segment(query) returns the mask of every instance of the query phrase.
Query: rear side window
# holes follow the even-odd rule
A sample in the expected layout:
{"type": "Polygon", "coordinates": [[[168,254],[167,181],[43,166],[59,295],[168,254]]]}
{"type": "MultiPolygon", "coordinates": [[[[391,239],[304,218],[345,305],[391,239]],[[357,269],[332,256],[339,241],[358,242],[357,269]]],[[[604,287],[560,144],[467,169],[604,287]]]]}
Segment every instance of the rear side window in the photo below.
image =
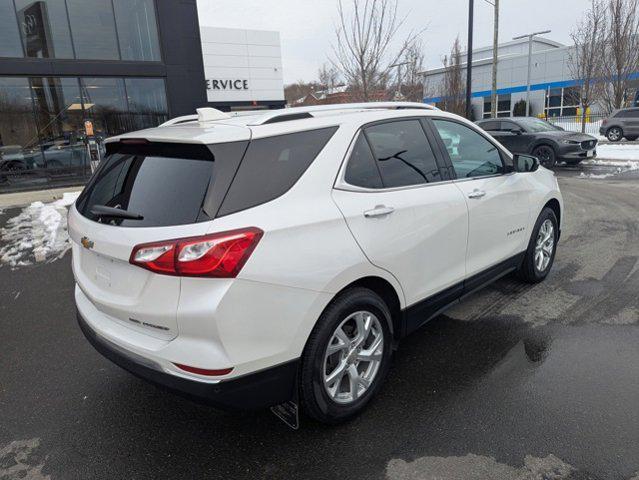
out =
{"type": "Polygon", "coordinates": [[[479,124],[479,126],[486,131],[499,131],[500,129],[500,122],[498,121],[490,121],[479,124]]]}
{"type": "Polygon", "coordinates": [[[338,128],[336,127],[314,130],[252,140],[249,145],[244,158],[218,213],[219,217],[259,205],[275,199],[289,190],[299,179],[311,164],[338,128]]]}
{"type": "MultiPolygon", "coordinates": [[[[203,203],[209,189],[213,189],[216,180],[231,176],[226,171],[228,165],[234,173],[248,142],[235,142],[221,149],[229,158],[221,158],[204,145],[162,144],[109,146],[110,151],[77,203],[77,208],[83,216],[95,221],[101,221],[127,227],[154,227],[179,225],[193,223],[211,218],[203,210],[203,203]],[[96,205],[117,208],[144,217],[140,220],[101,217],[91,212],[96,205]]],[[[225,191],[228,186],[220,185],[225,191]]]]}
{"type": "Polygon", "coordinates": [[[364,130],[369,141],[381,175],[384,187],[389,188],[407,186],[435,182],[442,180],[434,155],[421,124],[418,120],[407,120],[403,121],[397,121],[371,126],[364,130]]]}
{"type": "Polygon", "coordinates": [[[367,188],[382,188],[383,186],[379,171],[377,167],[369,145],[364,135],[360,133],[356,141],[347,165],[344,178],[347,183],[351,185],[367,188]]]}
{"type": "Polygon", "coordinates": [[[639,110],[620,110],[615,116],[615,118],[635,118],[639,117],[639,110]]]}

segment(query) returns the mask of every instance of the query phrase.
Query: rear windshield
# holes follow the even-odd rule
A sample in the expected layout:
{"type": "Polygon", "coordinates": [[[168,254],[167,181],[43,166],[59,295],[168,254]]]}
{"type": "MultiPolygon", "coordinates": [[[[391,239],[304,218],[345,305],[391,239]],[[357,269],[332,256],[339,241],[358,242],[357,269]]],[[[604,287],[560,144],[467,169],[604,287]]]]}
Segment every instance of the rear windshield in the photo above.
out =
{"type": "Polygon", "coordinates": [[[111,146],[98,171],[77,202],[77,207],[81,214],[92,220],[128,227],[152,227],[188,224],[211,219],[211,214],[205,210],[204,201],[208,191],[213,190],[219,177],[229,177],[226,186],[220,185],[225,191],[246,148],[247,141],[217,146],[228,158],[221,158],[205,145],[150,144],[146,145],[125,145],[111,146]],[[103,206],[117,208],[142,217],[138,219],[117,218],[100,216],[91,211],[97,206],[103,206]]]}
{"type": "Polygon", "coordinates": [[[159,143],[137,144],[108,144],[106,157],[76,204],[80,213],[91,220],[127,227],[156,227],[181,225],[210,220],[268,202],[282,195],[296,183],[336,131],[338,127],[332,127],[264,138],[251,141],[206,145],[159,143]],[[112,210],[105,212],[103,207],[117,208],[119,215],[114,217],[112,210]],[[123,213],[137,218],[121,218],[123,213]]]}

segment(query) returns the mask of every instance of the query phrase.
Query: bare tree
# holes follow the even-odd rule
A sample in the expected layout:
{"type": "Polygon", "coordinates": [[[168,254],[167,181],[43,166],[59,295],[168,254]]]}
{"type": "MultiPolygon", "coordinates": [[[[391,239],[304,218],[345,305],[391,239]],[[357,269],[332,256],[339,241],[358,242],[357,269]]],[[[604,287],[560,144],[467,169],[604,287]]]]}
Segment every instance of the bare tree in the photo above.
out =
{"type": "Polygon", "coordinates": [[[574,43],[574,48],[569,55],[569,67],[573,79],[579,82],[580,88],[580,95],[579,102],[581,110],[581,132],[585,132],[585,123],[588,108],[600,99],[603,85],[601,81],[603,62],[603,53],[605,49],[605,16],[606,6],[603,0],[591,0],[591,5],[582,18],[571,33],[571,37],[574,43]]]}
{"type": "Polygon", "coordinates": [[[338,10],[339,20],[336,29],[336,42],[332,45],[333,53],[331,61],[352,89],[354,95],[364,101],[368,101],[373,98],[373,93],[385,88],[389,78],[391,65],[395,64],[404,54],[407,47],[412,44],[418,33],[409,32],[398,50],[393,52],[391,50],[398,33],[405,21],[406,17],[397,17],[397,0],[351,0],[353,11],[349,15],[344,9],[342,0],[338,0],[338,10]]]}
{"type": "Polygon", "coordinates": [[[461,55],[461,44],[458,36],[454,42],[449,56],[444,56],[443,61],[445,69],[441,86],[440,96],[442,97],[442,105],[444,110],[463,116],[465,115],[465,93],[466,89],[462,78],[461,55]]]}
{"type": "Polygon", "coordinates": [[[424,95],[424,82],[423,78],[424,64],[424,49],[421,40],[417,39],[405,48],[405,52],[400,63],[407,63],[398,71],[399,75],[401,71],[401,78],[397,78],[398,84],[402,86],[401,92],[406,100],[411,101],[419,102],[423,101],[424,95]]]}
{"type": "Polygon", "coordinates": [[[602,64],[603,78],[605,82],[602,98],[604,106],[611,110],[624,106],[631,87],[631,76],[636,70],[639,59],[639,0],[608,0],[608,6],[605,13],[607,19],[605,32],[604,57],[602,64]]]}
{"type": "Polygon", "coordinates": [[[338,85],[340,80],[339,73],[336,68],[332,65],[324,63],[318,71],[318,76],[319,84],[325,89],[331,89],[338,85]]]}

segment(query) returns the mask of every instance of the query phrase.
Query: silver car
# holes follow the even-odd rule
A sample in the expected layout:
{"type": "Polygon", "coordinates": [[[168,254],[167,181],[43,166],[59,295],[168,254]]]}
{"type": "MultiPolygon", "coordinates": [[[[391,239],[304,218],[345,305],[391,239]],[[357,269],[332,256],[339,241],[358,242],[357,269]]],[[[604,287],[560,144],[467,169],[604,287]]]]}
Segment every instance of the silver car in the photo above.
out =
{"type": "Polygon", "coordinates": [[[625,138],[629,141],[633,141],[639,138],[639,108],[626,108],[616,110],[607,118],[603,120],[600,129],[600,134],[604,136],[611,142],[616,142],[625,138]]]}

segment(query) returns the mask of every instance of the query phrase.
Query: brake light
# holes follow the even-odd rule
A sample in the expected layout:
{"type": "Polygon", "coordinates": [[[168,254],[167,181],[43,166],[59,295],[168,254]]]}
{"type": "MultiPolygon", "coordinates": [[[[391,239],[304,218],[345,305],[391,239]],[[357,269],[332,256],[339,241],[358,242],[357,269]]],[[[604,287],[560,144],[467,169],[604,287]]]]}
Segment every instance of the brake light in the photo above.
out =
{"type": "Polygon", "coordinates": [[[603,119],[602,122],[602,126],[606,125],[608,122],[608,120],[607,119],[603,119]]]}
{"type": "Polygon", "coordinates": [[[235,278],[250,256],[263,234],[263,230],[253,227],[201,236],[135,245],[130,257],[130,263],[160,274],[183,276],[227,278],[235,278]]]}

